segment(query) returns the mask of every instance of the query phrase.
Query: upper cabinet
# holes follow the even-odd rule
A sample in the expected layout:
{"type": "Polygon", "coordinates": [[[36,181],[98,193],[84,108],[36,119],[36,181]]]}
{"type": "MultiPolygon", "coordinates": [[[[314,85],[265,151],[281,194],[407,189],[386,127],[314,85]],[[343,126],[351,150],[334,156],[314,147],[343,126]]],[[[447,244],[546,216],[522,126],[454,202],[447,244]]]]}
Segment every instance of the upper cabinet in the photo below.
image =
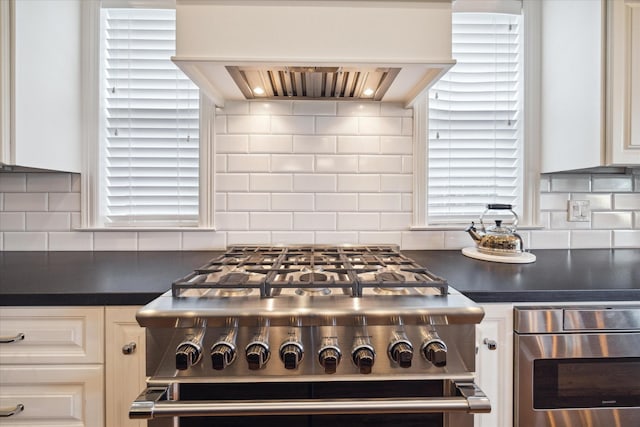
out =
{"type": "Polygon", "coordinates": [[[82,103],[81,18],[82,0],[73,0],[62,2],[33,2],[10,0],[0,1],[0,164],[33,168],[75,172],[80,172],[82,148],[82,103]]]}
{"type": "Polygon", "coordinates": [[[640,166],[640,0],[579,0],[568,2],[544,0],[541,7],[541,130],[542,148],[541,171],[545,173],[582,169],[604,166],[640,166]]]}

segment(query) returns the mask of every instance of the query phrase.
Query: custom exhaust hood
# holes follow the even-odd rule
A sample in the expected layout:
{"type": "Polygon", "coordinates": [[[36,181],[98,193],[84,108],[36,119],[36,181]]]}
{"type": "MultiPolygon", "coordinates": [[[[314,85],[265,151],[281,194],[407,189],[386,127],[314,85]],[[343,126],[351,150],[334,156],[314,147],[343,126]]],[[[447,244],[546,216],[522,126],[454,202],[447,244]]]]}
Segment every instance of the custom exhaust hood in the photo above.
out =
{"type": "Polygon", "coordinates": [[[414,0],[402,1],[380,0],[176,0],[176,54],[172,59],[217,106],[224,106],[224,100],[271,99],[346,100],[368,100],[403,103],[408,107],[455,63],[451,56],[451,0],[414,0]]]}

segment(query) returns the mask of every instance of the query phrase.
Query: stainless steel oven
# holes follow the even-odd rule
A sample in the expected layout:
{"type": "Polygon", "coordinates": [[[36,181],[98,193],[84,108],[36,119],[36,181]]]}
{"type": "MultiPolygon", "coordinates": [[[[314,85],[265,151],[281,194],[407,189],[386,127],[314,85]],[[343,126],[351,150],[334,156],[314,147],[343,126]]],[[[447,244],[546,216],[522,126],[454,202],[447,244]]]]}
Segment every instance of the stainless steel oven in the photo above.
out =
{"type": "Polygon", "coordinates": [[[514,385],[515,389],[515,425],[521,427],[634,427],[640,425],[640,307],[617,307],[526,307],[516,308],[514,317],[515,345],[514,385]]]}

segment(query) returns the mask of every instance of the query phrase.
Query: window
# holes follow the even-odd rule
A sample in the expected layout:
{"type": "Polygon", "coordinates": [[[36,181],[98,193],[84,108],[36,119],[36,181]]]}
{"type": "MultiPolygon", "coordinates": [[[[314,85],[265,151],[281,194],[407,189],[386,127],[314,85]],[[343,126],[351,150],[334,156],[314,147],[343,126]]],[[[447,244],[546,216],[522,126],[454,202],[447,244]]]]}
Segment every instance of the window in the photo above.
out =
{"type": "Polygon", "coordinates": [[[199,145],[200,104],[198,88],[169,60],[175,50],[175,9],[103,8],[100,12],[101,36],[100,81],[100,146],[98,151],[99,173],[96,181],[98,204],[95,208],[96,226],[115,227],[141,227],[194,226],[199,225],[199,145]]]}
{"type": "Polygon", "coordinates": [[[431,224],[452,224],[476,219],[489,203],[513,204],[518,213],[522,215],[524,179],[522,112],[523,104],[521,15],[492,13],[453,13],[452,51],[457,63],[428,93],[428,173],[426,223],[431,224]]]}

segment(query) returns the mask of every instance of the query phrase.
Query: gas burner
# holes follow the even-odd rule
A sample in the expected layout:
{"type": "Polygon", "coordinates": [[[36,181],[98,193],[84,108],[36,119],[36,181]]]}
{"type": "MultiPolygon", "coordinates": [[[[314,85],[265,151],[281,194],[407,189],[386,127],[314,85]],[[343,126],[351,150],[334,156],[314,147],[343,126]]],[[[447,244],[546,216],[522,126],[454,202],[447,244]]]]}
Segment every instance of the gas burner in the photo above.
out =
{"type": "Polygon", "coordinates": [[[331,289],[327,288],[298,288],[295,290],[295,294],[301,296],[326,296],[331,294],[332,293],[331,289]]]}
{"type": "Polygon", "coordinates": [[[383,271],[383,272],[375,274],[376,280],[380,281],[381,282],[405,282],[406,279],[405,276],[399,273],[392,271],[383,271]]]}
{"type": "Polygon", "coordinates": [[[378,286],[373,288],[373,292],[376,294],[381,295],[407,295],[411,293],[411,292],[408,288],[404,287],[391,288],[381,287],[378,286]]]}
{"type": "Polygon", "coordinates": [[[328,278],[326,274],[317,272],[313,272],[309,273],[304,273],[299,276],[299,281],[304,282],[318,282],[327,281],[328,278]]]}

